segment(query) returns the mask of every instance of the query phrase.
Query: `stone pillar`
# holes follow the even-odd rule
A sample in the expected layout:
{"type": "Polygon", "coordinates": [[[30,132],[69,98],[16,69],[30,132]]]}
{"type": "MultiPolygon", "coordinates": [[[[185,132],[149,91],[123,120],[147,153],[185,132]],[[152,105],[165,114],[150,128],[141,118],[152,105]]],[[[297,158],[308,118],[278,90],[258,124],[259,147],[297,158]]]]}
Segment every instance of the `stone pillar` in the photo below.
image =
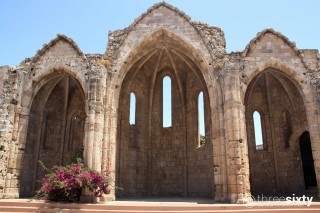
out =
{"type": "Polygon", "coordinates": [[[21,176],[21,171],[23,162],[23,157],[25,150],[26,141],[28,125],[29,121],[29,108],[17,106],[15,108],[15,121],[12,134],[10,151],[8,165],[8,169],[11,173],[11,180],[7,180],[11,182],[10,187],[9,194],[6,194],[6,198],[19,198],[19,180],[18,176],[21,176]]]}
{"type": "Polygon", "coordinates": [[[87,166],[101,173],[102,167],[102,149],[105,120],[105,109],[103,101],[104,99],[104,93],[103,91],[105,79],[103,73],[105,69],[95,69],[91,74],[91,76],[88,94],[88,106],[87,117],[85,127],[86,137],[85,135],[84,150],[84,160],[87,166]]]}
{"type": "Polygon", "coordinates": [[[239,139],[243,141],[239,141],[239,146],[241,161],[241,173],[238,177],[238,184],[240,184],[242,188],[242,191],[238,194],[238,198],[237,203],[244,203],[251,202],[252,200],[251,195],[250,182],[249,178],[250,174],[249,167],[249,163],[248,148],[246,127],[245,112],[245,108],[244,103],[239,103],[239,115],[238,119],[239,125],[239,139]]]}
{"type": "MultiPolygon", "coordinates": [[[[94,148],[93,146],[94,142],[95,128],[95,116],[94,103],[89,103],[89,107],[85,125],[85,131],[84,152],[84,162],[89,168],[93,168],[93,158],[94,154],[93,152],[94,148]]],[[[86,189],[82,191],[82,196],[81,194],[80,202],[85,203],[95,203],[98,201],[93,194],[88,190],[86,189]]]]}
{"type": "Polygon", "coordinates": [[[245,112],[243,103],[241,102],[240,93],[240,81],[238,72],[235,70],[229,70],[226,74],[225,78],[224,89],[224,101],[225,133],[226,158],[227,168],[227,176],[228,200],[233,203],[247,203],[250,199],[250,187],[248,183],[249,174],[248,155],[248,151],[246,142],[245,121],[245,112]]]}
{"type": "Polygon", "coordinates": [[[108,160],[107,164],[108,166],[108,170],[110,171],[111,185],[112,183],[110,195],[109,193],[108,198],[110,200],[115,200],[116,177],[116,168],[117,170],[116,164],[117,158],[116,160],[117,144],[116,140],[117,134],[117,111],[111,107],[108,109],[109,117],[108,121],[109,123],[108,131],[109,135],[107,144],[108,150],[108,160]]]}
{"type": "Polygon", "coordinates": [[[319,127],[319,124],[313,124],[313,127],[309,127],[310,131],[310,137],[312,149],[312,153],[313,157],[315,170],[317,182],[317,189],[318,187],[317,193],[317,197],[320,198],[320,143],[319,145],[320,137],[319,130],[315,131],[314,129],[316,128],[315,126],[319,127]]]}
{"type": "Polygon", "coordinates": [[[93,145],[93,152],[94,154],[93,159],[93,163],[92,168],[97,171],[100,172],[101,172],[102,166],[102,146],[103,136],[104,118],[104,112],[102,106],[98,107],[103,110],[95,113],[95,139],[93,145]]]}
{"type": "Polygon", "coordinates": [[[15,118],[14,106],[10,104],[7,108],[8,115],[5,127],[1,132],[0,151],[1,160],[0,161],[1,171],[3,179],[0,182],[0,194],[1,198],[15,198],[19,196],[18,189],[18,177],[17,170],[15,167],[16,162],[15,155],[18,150],[18,145],[17,141],[12,141],[13,126],[15,118]]]}
{"type": "MultiPolygon", "coordinates": [[[[88,167],[93,169],[101,173],[102,167],[102,146],[103,142],[104,122],[104,113],[105,113],[103,100],[104,94],[103,90],[105,82],[104,73],[105,69],[102,67],[92,67],[92,70],[90,72],[90,82],[88,88],[88,99],[87,117],[85,125],[85,130],[86,134],[84,144],[84,162],[88,167]]],[[[83,190],[81,198],[81,202],[90,203],[95,203],[100,200],[93,196],[91,192],[87,190],[83,190]]]]}
{"type": "Polygon", "coordinates": [[[102,168],[110,171],[110,176],[111,182],[110,193],[106,197],[107,200],[115,200],[115,183],[116,161],[116,145],[117,123],[117,112],[114,108],[114,104],[118,103],[114,98],[114,91],[112,82],[113,76],[110,71],[107,76],[109,77],[105,79],[106,84],[103,91],[105,91],[104,95],[105,105],[104,123],[103,138],[103,142],[102,149],[103,147],[102,158],[102,168]]]}
{"type": "Polygon", "coordinates": [[[85,131],[86,133],[84,145],[84,161],[88,167],[92,167],[93,163],[93,158],[92,160],[93,152],[94,135],[95,119],[95,112],[92,106],[89,106],[89,113],[88,113],[85,125],[85,131]]]}
{"type": "Polygon", "coordinates": [[[306,102],[305,104],[307,117],[310,136],[312,151],[317,182],[318,192],[318,198],[320,198],[320,142],[319,144],[320,138],[320,130],[319,128],[320,124],[319,125],[320,118],[319,114],[320,114],[319,102],[320,98],[320,89],[318,86],[314,86],[313,89],[317,91],[312,94],[310,93],[312,92],[306,94],[306,99],[305,97],[306,102]]]}
{"type": "Polygon", "coordinates": [[[113,100],[113,93],[108,91],[112,90],[111,89],[110,87],[107,87],[106,91],[106,104],[104,122],[103,144],[102,146],[103,150],[102,157],[102,168],[110,171],[110,176],[111,182],[110,193],[106,197],[107,200],[115,200],[115,190],[116,184],[115,180],[116,172],[116,146],[117,124],[117,112],[114,108],[113,104],[114,104],[115,100],[113,100]]]}
{"type": "Polygon", "coordinates": [[[211,105],[212,127],[213,159],[213,163],[214,185],[214,200],[218,202],[225,202],[225,198],[227,193],[226,170],[226,156],[225,143],[224,145],[225,139],[224,134],[225,134],[223,114],[222,99],[223,101],[221,86],[222,82],[222,78],[221,81],[216,81],[215,83],[218,89],[212,92],[212,96],[210,97],[211,105]]]}
{"type": "MultiPolygon", "coordinates": [[[[91,66],[92,70],[90,72],[90,82],[88,88],[88,112],[85,127],[86,137],[85,135],[84,150],[84,161],[87,166],[99,172],[106,168],[103,162],[105,160],[103,155],[105,146],[105,124],[106,120],[105,111],[105,107],[106,103],[104,102],[106,93],[106,70],[104,66],[91,66]]],[[[85,202],[94,203],[100,200],[95,198],[89,190],[83,190],[81,198],[81,202],[85,202]]]]}
{"type": "Polygon", "coordinates": [[[102,107],[101,103],[94,102],[90,104],[89,109],[89,114],[87,115],[86,126],[85,128],[86,134],[84,146],[84,161],[87,166],[99,172],[101,172],[102,166],[102,142],[103,138],[104,116],[104,111],[102,107]]]}
{"type": "Polygon", "coordinates": [[[20,161],[21,164],[21,152],[18,157],[17,153],[20,152],[19,145],[17,139],[17,130],[19,119],[19,112],[17,104],[19,103],[19,96],[17,95],[19,88],[21,81],[19,74],[20,69],[9,67],[0,67],[1,73],[0,73],[5,81],[1,82],[3,91],[0,92],[0,198],[17,198],[19,195],[19,186],[18,182],[19,170],[17,169],[17,165],[20,161]]]}

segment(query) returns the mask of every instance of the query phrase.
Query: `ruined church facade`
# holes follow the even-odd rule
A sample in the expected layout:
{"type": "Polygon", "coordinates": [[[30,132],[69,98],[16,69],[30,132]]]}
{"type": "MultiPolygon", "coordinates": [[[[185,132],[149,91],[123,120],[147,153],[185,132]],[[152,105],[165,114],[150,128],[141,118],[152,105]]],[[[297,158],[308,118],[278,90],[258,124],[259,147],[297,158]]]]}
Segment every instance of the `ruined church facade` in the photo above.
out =
{"type": "Polygon", "coordinates": [[[39,50],[34,57],[25,60],[15,67],[5,66],[0,67],[1,110],[0,115],[0,194],[2,198],[25,197],[32,196],[45,172],[39,164],[39,160],[48,166],[69,164],[78,156],[83,156],[86,164],[99,171],[109,168],[115,188],[111,192],[111,197],[206,197],[225,202],[242,203],[251,199],[251,195],[283,195],[317,193],[320,179],[320,58],[318,50],[298,50],[294,43],[280,33],[268,28],[257,34],[242,52],[226,53],[226,43],[222,29],[200,22],[194,21],[181,11],[165,3],[158,3],[140,16],[127,28],[109,33],[106,54],[85,54],[72,39],[60,34],[39,50]],[[170,80],[172,126],[163,127],[164,80],[167,76],[170,80]],[[204,135],[200,135],[199,124],[199,94],[203,94],[204,135]],[[135,97],[135,122],[129,122],[132,104],[135,97]],[[257,144],[258,131],[255,127],[261,125],[261,143],[257,144]]]}

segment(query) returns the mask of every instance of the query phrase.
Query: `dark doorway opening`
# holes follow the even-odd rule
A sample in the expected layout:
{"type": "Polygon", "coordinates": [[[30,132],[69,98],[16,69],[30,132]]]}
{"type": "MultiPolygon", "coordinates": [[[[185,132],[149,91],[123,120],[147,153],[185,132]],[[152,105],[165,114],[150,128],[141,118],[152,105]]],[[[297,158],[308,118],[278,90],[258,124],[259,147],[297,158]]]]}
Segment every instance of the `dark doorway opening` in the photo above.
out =
{"type": "Polygon", "coordinates": [[[311,146],[310,135],[308,131],[307,131],[303,133],[300,138],[300,148],[302,161],[304,176],[305,185],[305,189],[307,189],[311,187],[317,187],[317,183],[314,165],[314,163],[311,146]]]}

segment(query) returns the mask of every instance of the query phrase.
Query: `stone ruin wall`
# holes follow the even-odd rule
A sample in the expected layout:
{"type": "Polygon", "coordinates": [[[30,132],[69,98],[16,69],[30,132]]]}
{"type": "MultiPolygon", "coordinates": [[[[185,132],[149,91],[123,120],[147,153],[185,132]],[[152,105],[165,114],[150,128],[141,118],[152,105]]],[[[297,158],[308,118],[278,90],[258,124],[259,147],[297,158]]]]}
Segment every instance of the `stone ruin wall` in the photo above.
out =
{"type": "Polygon", "coordinates": [[[283,194],[304,194],[304,184],[301,157],[299,145],[299,138],[304,131],[310,131],[313,149],[313,156],[315,163],[315,168],[319,167],[318,155],[317,151],[320,147],[314,142],[319,141],[319,129],[313,127],[317,122],[319,110],[319,94],[315,85],[318,81],[316,76],[319,71],[319,54],[317,50],[298,50],[295,45],[279,33],[272,30],[266,30],[256,35],[257,36],[247,47],[243,53],[244,68],[241,72],[241,80],[243,83],[243,96],[245,101],[245,89],[249,90],[249,84],[255,74],[265,70],[273,73],[272,69],[282,71],[287,77],[279,76],[280,73],[273,75],[261,77],[260,82],[256,83],[257,87],[253,93],[257,95],[251,99],[252,103],[256,108],[246,105],[247,108],[250,112],[246,114],[248,141],[252,144],[248,144],[249,148],[250,170],[252,193],[257,194],[263,192],[266,194],[273,194],[281,192],[283,194]],[[265,119],[265,126],[263,126],[265,147],[263,151],[255,151],[252,117],[253,110],[258,110],[260,106],[265,119]],[[290,133],[284,126],[284,119],[283,117],[286,110],[290,117],[290,133]]]}
{"type": "MultiPolygon", "coordinates": [[[[45,46],[32,58],[26,60],[16,67],[0,66],[0,137],[0,193],[2,198],[17,197],[19,192],[19,181],[27,131],[29,107],[35,87],[33,83],[42,84],[42,80],[55,71],[62,71],[78,80],[84,92],[86,114],[84,146],[84,154],[86,162],[95,169],[111,168],[113,177],[116,178],[116,158],[118,126],[118,106],[122,81],[129,68],[130,61],[136,61],[140,56],[138,50],[145,51],[142,47],[152,42],[152,37],[164,32],[174,44],[186,51],[191,46],[194,50],[187,52],[194,60],[202,57],[203,61],[199,60],[197,66],[202,69],[209,92],[211,121],[210,139],[212,147],[208,158],[194,155],[195,159],[211,164],[212,173],[204,171],[204,176],[209,175],[213,180],[211,185],[216,201],[246,202],[250,194],[250,181],[259,189],[264,182],[261,173],[261,166],[264,172],[277,176],[283,191],[287,191],[285,184],[286,179],[295,184],[287,187],[301,187],[301,179],[294,179],[293,167],[299,167],[300,162],[292,163],[297,156],[298,151],[288,152],[282,150],[283,135],[273,129],[276,140],[274,147],[279,151],[270,150],[258,154],[253,148],[252,122],[246,115],[246,92],[257,75],[271,68],[282,72],[301,89],[300,94],[305,106],[305,117],[296,116],[295,128],[310,130],[315,166],[318,176],[319,187],[320,155],[320,132],[319,128],[320,118],[320,58],[318,50],[300,50],[290,41],[279,33],[269,29],[261,32],[251,41],[243,52],[226,53],[223,31],[200,22],[193,21],[180,10],[161,2],[150,9],[126,29],[110,32],[106,54],[84,54],[70,38],[60,35],[45,46]],[[280,162],[277,175],[273,170],[275,159],[280,162]],[[255,180],[249,180],[249,176],[256,176],[255,180]],[[188,45],[183,45],[179,38],[188,45]],[[150,34],[149,38],[143,37],[150,34]]],[[[201,171],[191,161],[189,178],[193,178],[194,173],[201,171]]],[[[278,120],[274,125],[280,125],[281,112],[273,114],[278,120]]],[[[287,94],[281,94],[276,102],[287,100],[287,94]]],[[[130,182],[126,184],[138,184],[142,190],[144,182],[130,182]]],[[[299,134],[293,136],[292,143],[297,143],[299,134]]],[[[179,185],[184,180],[178,181],[177,189],[179,193],[183,191],[179,185]]],[[[129,136],[135,131],[131,127],[126,130],[129,136]]],[[[137,136],[137,141],[142,141],[142,136],[137,136]]],[[[280,87],[276,81],[273,88],[280,87]]],[[[190,186],[191,190],[197,186],[190,186]]],[[[274,185],[275,180],[269,184],[274,185]]],[[[134,157],[136,153],[130,153],[134,157]]]]}
{"type": "Polygon", "coordinates": [[[15,159],[12,155],[13,152],[17,151],[18,147],[18,143],[17,138],[14,137],[15,115],[15,106],[17,105],[18,91],[18,87],[20,76],[18,69],[21,73],[21,69],[7,66],[3,67],[0,67],[1,74],[1,92],[0,101],[1,105],[0,114],[0,166],[1,170],[0,185],[0,192],[2,195],[2,197],[15,197],[17,193],[18,181],[18,173],[15,169],[13,165],[16,161],[22,160],[20,159],[15,159]]]}

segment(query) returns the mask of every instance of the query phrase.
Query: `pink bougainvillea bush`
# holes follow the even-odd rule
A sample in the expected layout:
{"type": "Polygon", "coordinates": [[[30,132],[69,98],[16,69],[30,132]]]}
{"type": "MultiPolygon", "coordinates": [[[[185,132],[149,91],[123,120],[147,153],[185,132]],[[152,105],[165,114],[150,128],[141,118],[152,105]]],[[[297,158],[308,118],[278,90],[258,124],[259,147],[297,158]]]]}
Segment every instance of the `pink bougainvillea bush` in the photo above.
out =
{"type": "Polygon", "coordinates": [[[36,198],[54,201],[79,202],[82,190],[82,189],[86,188],[92,192],[97,197],[101,195],[110,193],[109,184],[109,171],[103,171],[101,174],[85,166],[81,161],[77,163],[72,164],[65,166],[55,166],[50,169],[45,169],[50,172],[42,179],[42,187],[38,190],[36,194],[36,198]]]}

